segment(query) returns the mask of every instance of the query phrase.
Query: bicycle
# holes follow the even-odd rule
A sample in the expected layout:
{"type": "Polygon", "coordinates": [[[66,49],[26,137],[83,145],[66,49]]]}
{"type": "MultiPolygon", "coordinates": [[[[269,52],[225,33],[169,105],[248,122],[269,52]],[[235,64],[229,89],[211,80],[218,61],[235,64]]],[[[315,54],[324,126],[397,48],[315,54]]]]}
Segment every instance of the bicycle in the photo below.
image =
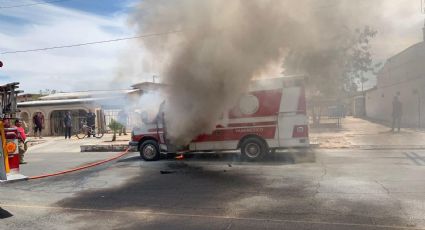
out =
{"type": "Polygon", "coordinates": [[[76,136],[78,139],[82,139],[86,137],[87,136],[93,136],[93,135],[97,138],[102,138],[104,134],[104,131],[101,129],[100,128],[94,129],[92,127],[88,126],[86,122],[81,122],[81,128],[76,132],[76,136]]]}

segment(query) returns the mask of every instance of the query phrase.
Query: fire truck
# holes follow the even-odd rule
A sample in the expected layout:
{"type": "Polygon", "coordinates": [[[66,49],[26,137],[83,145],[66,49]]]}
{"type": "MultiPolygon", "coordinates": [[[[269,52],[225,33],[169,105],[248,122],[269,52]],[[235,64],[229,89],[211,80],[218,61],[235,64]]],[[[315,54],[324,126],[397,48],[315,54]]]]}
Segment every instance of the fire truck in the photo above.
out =
{"type": "Polygon", "coordinates": [[[19,157],[18,142],[19,134],[16,127],[12,127],[12,121],[17,118],[16,116],[18,112],[17,105],[17,99],[18,93],[23,92],[19,90],[18,91],[19,83],[15,82],[0,86],[0,137],[1,141],[0,156],[0,181],[6,181],[23,179],[27,178],[19,173],[19,164],[20,162],[19,157]]]}
{"type": "MultiPolygon", "coordinates": [[[[294,76],[292,77],[283,77],[254,80],[250,83],[249,92],[240,98],[239,102],[231,110],[224,112],[223,121],[218,121],[215,129],[210,134],[202,134],[193,139],[186,148],[187,152],[223,151],[240,149],[241,155],[245,160],[252,161],[260,160],[270,152],[277,149],[300,148],[309,147],[308,122],[306,110],[306,102],[303,76],[294,76]]],[[[176,152],[176,147],[169,143],[167,136],[167,129],[164,119],[155,119],[155,121],[133,129],[130,144],[138,149],[142,158],[147,161],[152,161],[160,159],[160,154],[176,152]]],[[[162,114],[164,118],[168,114],[162,114]]]]}

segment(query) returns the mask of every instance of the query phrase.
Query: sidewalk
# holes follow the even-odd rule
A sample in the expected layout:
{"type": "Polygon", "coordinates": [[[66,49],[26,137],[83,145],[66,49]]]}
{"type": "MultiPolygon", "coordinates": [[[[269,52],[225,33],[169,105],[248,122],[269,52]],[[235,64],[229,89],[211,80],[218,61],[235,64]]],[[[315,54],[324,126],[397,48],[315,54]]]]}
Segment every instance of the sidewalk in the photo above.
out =
{"type": "Polygon", "coordinates": [[[372,149],[425,149],[425,133],[423,130],[407,129],[401,129],[401,133],[392,133],[390,130],[391,128],[384,125],[372,122],[371,121],[358,118],[347,117],[342,120],[342,126],[339,128],[312,128],[310,132],[310,139],[312,144],[317,144],[319,148],[349,148],[372,149]]]}

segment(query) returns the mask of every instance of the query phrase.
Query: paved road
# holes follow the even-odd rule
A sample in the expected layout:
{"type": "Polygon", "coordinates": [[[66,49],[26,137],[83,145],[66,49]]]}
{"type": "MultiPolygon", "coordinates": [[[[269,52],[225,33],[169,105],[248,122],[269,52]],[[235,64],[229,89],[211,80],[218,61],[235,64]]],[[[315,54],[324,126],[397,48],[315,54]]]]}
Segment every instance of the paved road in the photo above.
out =
{"type": "Polygon", "coordinates": [[[21,166],[21,174],[28,176],[36,176],[51,173],[53,173],[64,170],[74,168],[90,163],[106,159],[117,154],[112,152],[106,153],[80,152],[80,145],[85,144],[94,144],[101,143],[105,139],[88,138],[79,140],[74,137],[70,140],[66,140],[62,137],[50,137],[45,139],[47,142],[30,147],[25,155],[25,159],[28,163],[21,166]]]}
{"type": "Polygon", "coordinates": [[[305,159],[303,163],[298,159],[293,159],[285,154],[278,154],[265,162],[257,163],[247,163],[239,162],[236,157],[217,157],[212,155],[193,158],[181,161],[167,159],[157,162],[142,162],[135,152],[126,156],[124,159],[91,169],[62,176],[38,180],[1,185],[0,190],[2,208],[14,217],[0,219],[0,229],[328,229],[425,229],[425,151],[404,151],[350,150],[318,150],[305,159]]]}

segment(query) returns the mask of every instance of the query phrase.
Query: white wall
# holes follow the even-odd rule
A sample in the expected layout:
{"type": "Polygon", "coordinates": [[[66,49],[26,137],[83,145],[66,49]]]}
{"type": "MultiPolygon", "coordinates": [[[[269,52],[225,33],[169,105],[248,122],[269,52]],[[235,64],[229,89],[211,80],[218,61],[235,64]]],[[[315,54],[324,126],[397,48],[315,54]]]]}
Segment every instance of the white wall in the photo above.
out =
{"type": "MultiPolygon", "coordinates": [[[[50,125],[50,120],[51,114],[53,111],[60,110],[83,110],[87,111],[90,109],[94,110],[99,109],[99,107],[94,105],[86,104],[73,104],[69,105],[62,105],[42,106],[20,107],[19,108],[20,111],[29,115],[29,122],[27,122],[27,124],[30,130],[31,134],[33,133],[33,125],[32,118],[36,112],[42,112],[44,115],[45,122],[45,126],[43,130],[42,131],[42,135],[47,136],[52,135],[50,125]]],[[[20,115],[19,113],[18,116],[20,115]]]]}
{"type": "Polygon", "coordinates": [[[393,97],[399,93],[401,101],[403,105],[403,113],[402,122],[404,125],[417,127],[419,123],[419,111],[421,118],[421,126],[425,128],[425,43],[420,43],[411,47],[397,55],[389,59],[378,75],[378,80],[377,89],[370,91],[366,93],[366,113],[368,117],[382,120],[391,121],[392,109],[392,103],[393,97]]]}

